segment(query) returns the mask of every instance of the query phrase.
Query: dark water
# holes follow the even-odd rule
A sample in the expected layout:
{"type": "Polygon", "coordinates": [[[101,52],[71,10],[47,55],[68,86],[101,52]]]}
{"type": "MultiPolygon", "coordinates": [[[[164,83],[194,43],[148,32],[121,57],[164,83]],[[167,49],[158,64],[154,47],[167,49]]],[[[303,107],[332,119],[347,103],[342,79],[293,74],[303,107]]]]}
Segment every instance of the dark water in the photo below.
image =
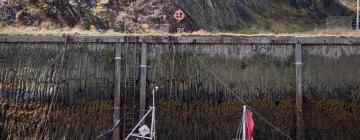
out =
{"type": "MultiPolygon", "coordinates": [[[[48,113],[48,105],[39,105],[17,106],[1,103],[0,123],[1,139],[38,139],[42,137],[46,139],[94,139],[104,131],[111,128],[112,122],[112,101],[95,101],[72,106],[67,106],[55,105],[47,119],[45,114],[48,113]]],[[[181,140],[192,139],[230,139],[234,138],[237,130],[242,112],[242,103],[238,101],[190,101],[186,102],[171,100],[158,100],[157,105],[157,135],[159,139],[177,139],[181,140]]],[[[320,101],[306,101],[304,105],[304,115],[305,133],[306,139],[358,139],[360,136],[360,102],[333,100],[324,100],[320,101]]],[[[258,100],[251,103],[251,105],[255,110],[269,121],[278,127],[288,135],[294,138],[296,133],[294,102],[288,100],[276,101],[270,101],[258,100]]],[[[256,115],[254,115],[255,127],[255,139],[287,139],[283,136],[267,124],[256,115]]],[[[102,138],[107,139],[111,138],[111,134],[102,138]]]]}

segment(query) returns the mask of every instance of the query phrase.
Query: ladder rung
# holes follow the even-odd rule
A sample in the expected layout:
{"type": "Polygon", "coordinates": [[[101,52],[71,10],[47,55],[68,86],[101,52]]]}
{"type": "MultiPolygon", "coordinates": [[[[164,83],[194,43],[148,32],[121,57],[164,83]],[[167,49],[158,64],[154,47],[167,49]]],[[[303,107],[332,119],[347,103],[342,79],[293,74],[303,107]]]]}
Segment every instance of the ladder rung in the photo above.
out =
{"type": "MultiPolygon", "coordinates": [[[[132,102],[134,99],[132,97],[130,102],[125,102],[125,105],[129,105],[129,106],[132,105],[132,102]],[[129,104],[126,104],[127,103],[129,104]],[[130,103],[131,103],[131,104],[130,104],[130,103]]],[[[131,108],[133,107],[128,107],[131,108]]]]}
{"type": "Polygon", "coordinates": [[[132,103],[133,100],[135,98],[129,98],[132,99],[132,100],[129,101],[131,102],[124,102],[126,103],[124,104],[132,108],[132,105],[128,104],[126,104],[127,103],[132,103]]]}
{"type": "Polygon", "coordinates": [[[137,80],[137,76],[127,76],[125,80],[128,80],[126,81],[131,80],[135,80],[136,81],[137,80]]]}
{"type": "Polygon", "coordinates": [[[133,129],[126,129],[125,132],[127,136],[132,130],[133,129]]]}
{"type": "Polygon", "coordinates": [[[137,80],[136,76],[132,76],[134,77],[128,77],[124,80],[129,81],[136,81],[137,80]]]}
{"type": "Polygon", "coordinates": [[[125,128],[125,131],[129,131],[130,130],[131,132],[133,125],[132,125],[128,127],[131,127],[129,128],[125,128]]]}

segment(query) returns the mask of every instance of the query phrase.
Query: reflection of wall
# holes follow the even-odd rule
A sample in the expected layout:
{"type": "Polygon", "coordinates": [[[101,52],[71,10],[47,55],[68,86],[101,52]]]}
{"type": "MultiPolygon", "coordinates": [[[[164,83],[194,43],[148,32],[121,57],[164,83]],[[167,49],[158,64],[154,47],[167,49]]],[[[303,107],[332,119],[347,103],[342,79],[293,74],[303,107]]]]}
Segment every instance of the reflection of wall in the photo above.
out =
{"type": "MultiPolygon", "coordinates": [[[[142,39],[148,42],[148,65],[147,74],[148,92],[153,85],[159,85],[160,89],[156,96],[158,109],[158,136],[164,139],[174,138],[179,139],[230,139],[234,137],[239,120],[242,103],[231,95],[231,89],[267,119],[293,137],[295,133],[295,109],[294,105],[295,83],[294,44],[298,43],[302,44],[303,72],[304,118],[307,139],[350,139],[359,137],[360,123],[359,117],[360,53],[360,39],[354,38],[304,38],[282,37],[146,37],[142,39]],[[211,70],[230,87],[229,91],[207,68],[211,70]]],[[[114,65],[114,54],[116,46],[122,46],[122,67],[131,47],[139,52],[141,44],[138,37],[125,38],[121,37],[68,37],[66,45],[63,37],[43,37],[0,37],[0,107],[0,124],[6,124],[0,128],[0,139],[12,138],[16,139],[29,138],[34,138],[38,135],[45,120],[44,115],[48,110],[51,99],[55,94],[56,106],[52,111],[49,123],[51,130],[45,133],[46,138],[93,139],[103,131],[109,129],[112,124],[114,65]],[[55,66],[46,74],[45,79],[39,81],[37,77],[51,64],[62,48],[66,48],[65,54],[55,66]],[[122,43],[125,39],[130,43],[122,43]],[[16,99],[7,103],[11,99],[16,99]]],[[[255,117],[255,136],[260,139],[283,139],[283,137],[262,121],[255,117]]],[[[139,90],[132,90],[137,95],[139,90]]]]}
{"type": "Polygon", "coordinates": [[[188,44],[186,45],[180,44],[175,46],[163,45],[153,45],[149,47],[150,66],[148,80],[160,86],[160,90],[163,96],[174,99],[175,98],[188,100],[197,99],[214,99],[221,100],[234,98],[228,89],[224,87],[223,83],[218,81],[210,71],[212,71],[237,94],[245,98],[250,99],[262,98],[267,99],[277,99],[292,98],[294,89],[294,68],[292,64],[293,60],[293,47],[290,45],[245,45],[207,44],[188,44]]]}
{"type": "Polygon", "coordinates": [[[110,44],[74,43],[23,43],[11,44],[4,43],[0,45],[0,97],[8,99],[14,99],[13,101],[21,103],[27,103],[35,101],[50,101],[55,93],[58,102],[69,104],[76,104],[83,99],[87,100],[108,99],[112,97],[113,66],[112,61],[114,47],[110,44]],[[65,53],[60,55],[64,47],[66,49],[65,53]],[[59,56],[58,62],[53,61],[59,56]]]}
{"type": "Polygon", "coordinates": [[[360,47],[357,45],[333,45],[329,46],[325,45],[307,45],[303,47],[304,79],[304,90],[306,98],[313,99],[337,99],[356,100],[360,100],[359,92],[360,92],[359,88],[360,82],[357,77],[360,77],[360,47]]]}

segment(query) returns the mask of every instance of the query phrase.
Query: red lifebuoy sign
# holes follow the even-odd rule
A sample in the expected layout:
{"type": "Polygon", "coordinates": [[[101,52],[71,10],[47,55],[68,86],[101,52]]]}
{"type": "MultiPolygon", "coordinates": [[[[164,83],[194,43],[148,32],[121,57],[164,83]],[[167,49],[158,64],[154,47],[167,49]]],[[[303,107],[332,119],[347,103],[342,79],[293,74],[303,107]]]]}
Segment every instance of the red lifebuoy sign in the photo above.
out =
{"type": "Polygon", "coordinates": [[[183,11],[180,9],[176,11],[174,15],[174,17],[177,22],[181,22],[185,17],[186,16],[184,12],[185,11],[183,11]]]}

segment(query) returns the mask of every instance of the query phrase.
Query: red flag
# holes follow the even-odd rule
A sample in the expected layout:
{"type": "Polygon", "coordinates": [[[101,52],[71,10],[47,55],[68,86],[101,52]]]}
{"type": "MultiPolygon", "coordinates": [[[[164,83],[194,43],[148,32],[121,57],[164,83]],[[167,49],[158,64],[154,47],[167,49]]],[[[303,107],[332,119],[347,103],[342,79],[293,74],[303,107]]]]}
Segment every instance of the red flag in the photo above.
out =
{"type": "Polygon", "coordinates": [[[252,112],[248,109],[247,108],[246,113],[247,125],[246,140],[250,140],[253,138],[253,134],[254,124],[255,126],[252,116],[252,112]]]}

